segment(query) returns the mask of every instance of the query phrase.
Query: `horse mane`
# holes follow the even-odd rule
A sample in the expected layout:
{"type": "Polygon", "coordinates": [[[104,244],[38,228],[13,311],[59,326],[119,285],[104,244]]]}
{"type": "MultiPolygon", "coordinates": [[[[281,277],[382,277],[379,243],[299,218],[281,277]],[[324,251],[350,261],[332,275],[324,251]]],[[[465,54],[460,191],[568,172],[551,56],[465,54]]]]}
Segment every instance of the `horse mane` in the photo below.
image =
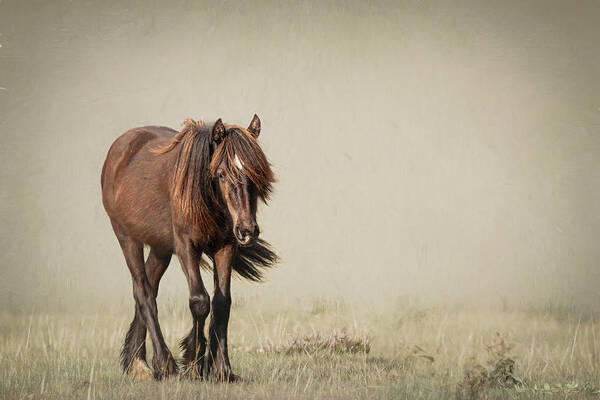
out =
{"type": "Polygon", "coordinates": [[[180,131],[176,134],[169,144],[163,147],[152,150],[155,154],[163,154],[169,152],[174,149],[175,146],[182,141],[184,136],[191,132],[193,134],[201,133],[200,132],[205,129],[205,125],[204,121],[196,121],[190,118],[188,118],[182,122],[180,131]]]}
{"type": "Polygon", "coordinates": [[[214,187],[210,168],[211,156],[211,136],[204,122],[187,119],[182,124],[180,132],[165,146],[152,151],[157,154],[164,154],[177,148],[177,156],[173,175],[172,198],[176,210],[186,223],[196,226],[204,239],[208,239],[218,233],[218,227],[223,217],[217,206],[220,202],[214,187]]]}

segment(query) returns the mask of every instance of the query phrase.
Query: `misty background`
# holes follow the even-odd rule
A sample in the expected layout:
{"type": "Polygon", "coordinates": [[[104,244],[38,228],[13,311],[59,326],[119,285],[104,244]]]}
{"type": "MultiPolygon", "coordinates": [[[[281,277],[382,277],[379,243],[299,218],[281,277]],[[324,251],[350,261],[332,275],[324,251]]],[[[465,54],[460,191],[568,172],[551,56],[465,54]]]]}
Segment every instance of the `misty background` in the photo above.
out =
{"type": "MultiPolygon", "coordinates": [[[[597,310],[600,297],[600,3],[593,1],[323,2],[67,1],[5,1],[0,1],[0,224],[0,305],[12,310],[132,301],[130,276],[101,202],[100,171],[109,146],[121,133],[133,127],[154,124],[178,127],[187,116],[247,125],[256,111],[262,121],[261,145],[273,165],[279,181],[269,207],[260,207],[258,219],[263,237],[273,244],[283,260],[264,285],[235,281],[232,295],[279,299],[334,297],[373,304],[406,297],[431,302],[469,301],[512,304],[557,301],[597,310]]],[[[160,294],[187,303],[188,291],[175,257],[161,284],[160,294]]],[[[203,279],[209,288],[213,279],[207,272],[203,279]]]]}

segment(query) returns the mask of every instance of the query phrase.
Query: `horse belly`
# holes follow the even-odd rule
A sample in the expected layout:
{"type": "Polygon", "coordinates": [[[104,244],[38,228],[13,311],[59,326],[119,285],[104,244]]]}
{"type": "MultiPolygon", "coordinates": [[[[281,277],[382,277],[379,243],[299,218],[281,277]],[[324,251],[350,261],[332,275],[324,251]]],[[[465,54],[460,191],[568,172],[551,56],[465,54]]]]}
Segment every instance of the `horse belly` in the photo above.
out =
{"type": "Polygon", "coordinates": [[[162,196],[144,191],[127,191],[117,195],[115,200],[116,214],[118,217],[118,223],[124,228],[128,235],[139,241],[154,247],[158,247],[168,249],[172,248],[173,237],[170,210],[170,205],[167,199],[161,198],[162,196]]]}

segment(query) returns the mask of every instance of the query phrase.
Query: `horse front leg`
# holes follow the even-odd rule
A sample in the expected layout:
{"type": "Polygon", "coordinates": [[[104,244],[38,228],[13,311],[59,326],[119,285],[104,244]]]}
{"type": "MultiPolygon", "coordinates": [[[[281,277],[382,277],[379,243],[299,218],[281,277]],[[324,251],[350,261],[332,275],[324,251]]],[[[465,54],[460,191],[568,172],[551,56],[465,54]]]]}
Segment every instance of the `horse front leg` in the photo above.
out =
{"type": "Polygon", "coordinates": [[[215,379],[221,381],[232,381],[239,380],[239,377],[232,373],[228,355],[227,334],[231,303],[230,286],[231,271],[234,254],[236,250],[235,245],[229,244],[223,247],[216,252],[214,258],[214,293],[212,303],[212,314],[209,331],[210,343],[210,349],[208,365],[211,376],[215,379]]]}
{"type": "Polygon", "coordinates": [[[180,345],[184,353],[184,376],[191,379],[201,379],[204,375],[204,366],[206,347],[206,339],[204,335],[204,329],[205,321],[210,311],[210,298],[203,284],[199,269],[200,258],[202,253],[196,250],[191,241],[183,239],[179,242],[179,246],[178,256],[188,284],[189,290],[189,306],[193,319],[193,325],[188,335],[182,340],[180,345]]]}

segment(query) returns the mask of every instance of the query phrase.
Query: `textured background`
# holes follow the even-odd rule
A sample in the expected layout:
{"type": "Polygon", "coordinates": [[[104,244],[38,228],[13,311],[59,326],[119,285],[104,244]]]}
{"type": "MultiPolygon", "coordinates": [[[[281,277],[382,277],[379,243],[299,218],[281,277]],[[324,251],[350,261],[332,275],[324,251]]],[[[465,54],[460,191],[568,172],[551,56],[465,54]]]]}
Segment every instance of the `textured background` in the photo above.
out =
{"type": "MultiPolygon", "coordinates": [[[[234,295],[298,298],[333,295],[375,303],[404,296],[430,301],[534,302],[552,300],[589,308],[600,301],[600,24],[600,6],[596,1],[400,2],[221,2],[212,4],[189,1],[5,1],[0,1],[0,224],[0,305],[22,308],[130,300],[130,277],[100,200],[100,169],[111,141],[133,126],[158,124],[176,127],[187,117],[214,119],[221,116],[226,122],[247,124],[255,111],[264,122],[260,141],[280,180],[270,206],[261,208],[259,219],[264,236],[279,250],[283,261],[265,285],[235,284],[234,295]]],[[[188,297],[184,279],[175,260],[161,286],[161,296],[188,297]]]]}

